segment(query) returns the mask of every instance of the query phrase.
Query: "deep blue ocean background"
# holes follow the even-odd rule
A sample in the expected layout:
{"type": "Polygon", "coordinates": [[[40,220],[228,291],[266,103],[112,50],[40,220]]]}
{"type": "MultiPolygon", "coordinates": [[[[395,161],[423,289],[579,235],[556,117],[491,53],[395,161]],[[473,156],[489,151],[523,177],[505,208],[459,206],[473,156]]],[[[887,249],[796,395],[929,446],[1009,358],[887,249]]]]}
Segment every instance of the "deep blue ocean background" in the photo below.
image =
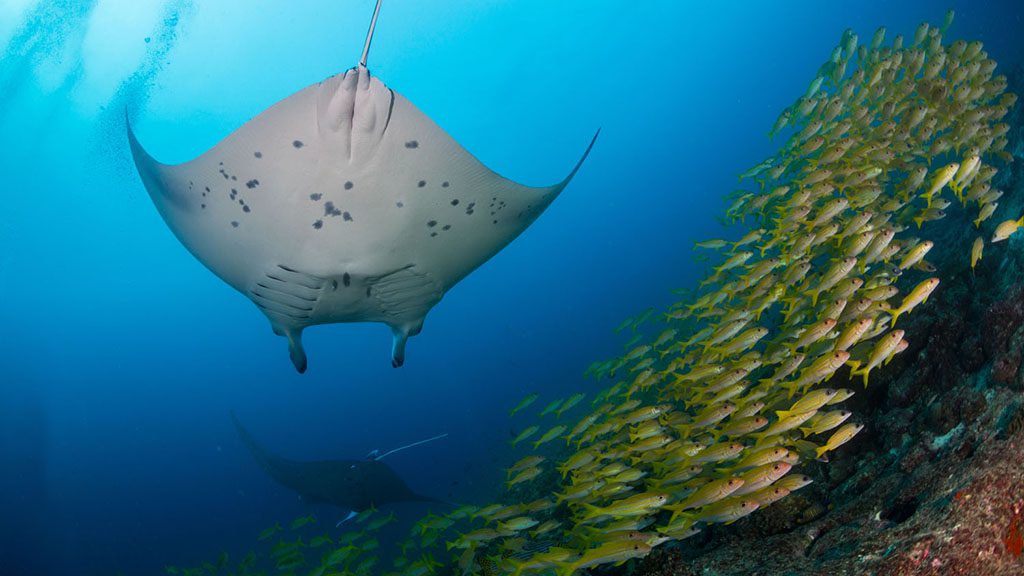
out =
{"type": "MultiPolygon", "coordinates": [[[[520,238],[456,286],[429,315],[422,334],[410,340],[405,368],[390,368],[390,331],[378,324],[331,325],[306,330],[309,373],[297,375],[285,347],[253,304],[211,274],[181,246],[157,214],[131,164],[125,134],[126,107],[143,143],[163,162],[190,160],[275,101],[357,63],[373,0],[175,2],[158,0],[0,1],[0,574],[156,574],[166,564],[197,564],[225,550],[238,558],[264,527],[313,512],[328,526],[345,516],[340,510],[309,506],[264,474],[239,440],[228,415],[232,409],[268,449],[294,459],[355,458],[445,432],[449,437],[387,458],[416,491],[454,502],[486,503],[497,495],[504,468],[515,456],[506,441],[530,422],[530,415],[507,416],[507,410],[530,391],[542,394],[537,404],[596,386],[581,375],[590,362],[616,354],[627,336],[611,331],[628,315],[675,300],[671,289],[691,285],[704,271],[691,257],[692,242],[729,233],[715,221],[739,174],[774,150],[766,135],[779,112],[803,92],[848,26],[866,43],[879,25],[910,37],[923,19],[938,25],[949,6],[957,11],[950,37],[982,40],[1003,74],[1021,63],[1024,4],[1019,1],[699,2],[385,0],[369,60],[370,71],[419,107],[493,170],[523,183],[555,183],[570,169],[597,128],[603,129],[592,154],[567,190],[520,238]]],[[[409,523],[424,511],[420,504],[393,507],[409,523]]]]}

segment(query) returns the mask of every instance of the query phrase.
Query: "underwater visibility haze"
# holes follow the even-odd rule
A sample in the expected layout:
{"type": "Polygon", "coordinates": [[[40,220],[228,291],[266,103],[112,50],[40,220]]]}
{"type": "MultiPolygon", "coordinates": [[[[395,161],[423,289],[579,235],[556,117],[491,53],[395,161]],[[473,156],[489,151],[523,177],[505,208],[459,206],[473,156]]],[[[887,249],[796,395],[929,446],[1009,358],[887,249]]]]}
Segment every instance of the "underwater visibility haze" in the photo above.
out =
{"type": "Polygon", "coordinates": [[[339,0],[290,3],[181,0],[0,0],[0,191],[0,321],[0,574],[577,574],[803,574],[1020,573],[1024,492],[1021,350],[1024,339],[1024,185],[1021,181],[1024,6],[1017,2],[863,2],[826,9],[813,2],[758,3],[339,0]]]}

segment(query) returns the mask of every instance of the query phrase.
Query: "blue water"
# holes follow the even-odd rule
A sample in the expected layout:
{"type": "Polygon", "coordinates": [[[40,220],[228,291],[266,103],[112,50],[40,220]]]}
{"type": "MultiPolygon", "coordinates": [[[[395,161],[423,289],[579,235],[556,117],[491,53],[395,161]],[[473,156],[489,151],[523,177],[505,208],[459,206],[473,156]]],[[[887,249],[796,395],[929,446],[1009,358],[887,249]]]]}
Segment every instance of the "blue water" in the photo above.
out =
{"type": "MultiPolygon", "coordinates": [[[[1021,2],[856,2],[856,8],[817,2],[716,2],[385,1],[368,63],[371,72],[415,103],[490,168],[533,186],[556,182],[570,169],[597,128],[603,129],[592,154],[569,188],[520,238],[456,286],[429,315],[422,334],[410,340],[405,368],[390,368],[390,333],[382,324],[334,325],[306,330],[309,373],[296,375],[282,341],[253,304],[211,274],[180,245],[155,211],[131,163],[125,137],[125,107],[149,151],[168,163],[191,159],[272,103],[357,62],[373,1],[215,2],[0,0],[0,480],[0,574],[153,574],[165,564],[197,564],[225,550],[240,557],[263,528],[314,511],[328,525],[345,513],[307,504],[263,474],[239,440],[228,417],[232,409],[267,448],[294,459],[356,458],[444,432],[448,438],[390,456],[388,461],[416,491],[451,501],[487,503],[512,456],[506,440],[529,420],[505,414],[525,393],[541,392],[540,403],[595,386],[581,377],[588,363],[617,353],[624,338],[610,330],[628,315],[674,301],[670,289],[690,285],[704,270],[690,258],[691,242],[724,234],[716,219],[739,174],[774,150],[765,135],[780,111],[800,95],[848,26],[866,43],[879,25],[908,36],[923,19],[938,24],[948,6],[958,13],[950,36],[981,40],[1004,74],[1022,61],[1021,2]]],[[[406,521],[414,521],[423,506],[395,506],[406,521]]]]}

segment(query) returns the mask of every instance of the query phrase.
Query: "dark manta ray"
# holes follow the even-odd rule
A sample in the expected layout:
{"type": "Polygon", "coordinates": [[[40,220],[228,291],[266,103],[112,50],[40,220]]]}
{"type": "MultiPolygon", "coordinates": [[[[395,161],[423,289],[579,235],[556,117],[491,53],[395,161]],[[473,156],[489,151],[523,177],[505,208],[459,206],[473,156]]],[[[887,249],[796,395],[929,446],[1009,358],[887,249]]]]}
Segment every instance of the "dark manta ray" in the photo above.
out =
{"type": "Polygon", "coordinates": [[[274,333],[287,338],[291,361],[300,373],[308,366],[301,340],[303,329],[314,325],[351,322],[382,322],[393,330],[392,365],[403,364],[407,338],[420,332],[425,316],[455,284],[501,250],[528,227],[562,191],[579,168],[586,153],[562,182],[542,187],[523,186],[488,169],[412,103],[368,72],[366,58],[377,14],[375,10],[361,60],[357,66],[297,92],[259,114],[198,158],[179,165],[161,164],[146,152],[129,128],[129,143],[140,177],[162,217],[181,243],[212,272],[250,299],[268,318],[274,333]]]}
{"type": "Polygon", "coordinates": [[[357,512],[392,502],[413,501],[441,502],[432,498],[416,494],[405,483],[388,465],[378,460],[331,460],[308,462],[298,462],[279,457],[261,447],[232,413],[232,419],[241,438],[263,469],[278,482],[301,495],[304,500],[311,503],[320,502],[332,504],[348,511],[357,512]]]}

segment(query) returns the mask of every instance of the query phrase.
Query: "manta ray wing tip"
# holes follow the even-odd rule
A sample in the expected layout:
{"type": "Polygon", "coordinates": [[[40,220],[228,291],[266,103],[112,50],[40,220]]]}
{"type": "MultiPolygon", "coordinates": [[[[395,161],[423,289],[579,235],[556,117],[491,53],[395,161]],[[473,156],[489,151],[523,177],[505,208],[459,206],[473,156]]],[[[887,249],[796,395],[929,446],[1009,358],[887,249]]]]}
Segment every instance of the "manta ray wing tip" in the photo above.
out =
{"type": "Polygon", "coordinates": [[[585,161],[588,157],[596,142],[601,131],[601,128],[598,128],[584,152],[572,170],[564,179],[561,183],[560,186],[564,188],[573,178],[580,169],[585,161]]]}

